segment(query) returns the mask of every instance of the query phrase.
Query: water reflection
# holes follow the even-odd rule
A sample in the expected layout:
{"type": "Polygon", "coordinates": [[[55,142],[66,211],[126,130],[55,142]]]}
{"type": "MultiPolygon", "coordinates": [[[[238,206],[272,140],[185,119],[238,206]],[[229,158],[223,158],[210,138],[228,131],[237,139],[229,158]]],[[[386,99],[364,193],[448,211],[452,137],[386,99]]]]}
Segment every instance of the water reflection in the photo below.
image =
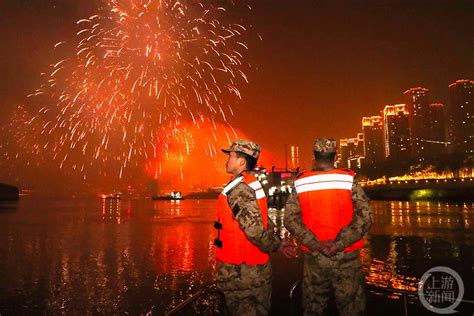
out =
{"type": "MultiPolygon", "coordinates": [[[[0,212],[0,314],[24,314],[65,313],[88,314],[92,313],[109,314],[125,313],[142,314],[150,312],[161,314],[212,279],[215,266],[213,243],[214,233],[215,201],[184,200],[180,201],[111,200],[41,201],[24,199],[19,202],[16,212],[0,212]]],[[[426,270],[436,265],[447,265],[458,271],[466,282],[466,295],[472,296],[472,286],[467,281],[472,275],[474,233],[472,227],[474,217],[473,204],[461,204],[430,202],[372,202],[375,215],[375,222],[362,253],[367,284],[415,291],[417,280],[426,270]]],[[[271,210],[269,216],[276,225],[278,233],[283,237],[283,211],[271,210]]]]}
{"type": "Polygon", "coordinates": [[[145,313],[153,310],[159,314],[169,305],[186,297],[189,292],[211,279],[214,266],[211,239],[214,233],[212,227],[214,202],[189,203],[168,201],[161,203],[146,201],[126,201],[114,199],[101,199],[96,201],[68,202],[47,201],[39,205],[34,201],[21,201],[19,214],[0,217],[0,268],[2,272],[0,276],[0,313],[65,313],[73,311],[77,313],[145,313]]]}
{"type": "Polygon", "coordinates": [[[375,216],[375,224],[371,231],[371,234],[387,234],[397,236],[409,236],[436,237],[446,238],[453,242],[464,238],[465,234],[469,232],[472,227],[473,217],[473,203],[462,203],[458,204],[435,202],[377,202],[373,203],[373,207],[375,216]]]}
{"type": "Polygon", "coordinates": [[[18,208],[18,202],[14,201],[0,201],[0,213],[16,212],[18,208]]]}
{"type": "MultiPolygon", "coordinates": [[[[439,265],[449,266],[454,269],[467,281],[472,277],[473,248],[474,234],[471,227],[474,216],[472,203],[422,202],[424,201],[410,202],[372,202],[375,215],[375,223],[367,239],[367,246],[362,255],[365,270],[366,270],[366,283],[380,287],[391,287],[397,289],[413,291],[417,290],[417,283],[421,275],[430,268],[439,265]]],[[[472,297],[472,287],[468,284],[466,293],[467,297],[472,297]]]]}

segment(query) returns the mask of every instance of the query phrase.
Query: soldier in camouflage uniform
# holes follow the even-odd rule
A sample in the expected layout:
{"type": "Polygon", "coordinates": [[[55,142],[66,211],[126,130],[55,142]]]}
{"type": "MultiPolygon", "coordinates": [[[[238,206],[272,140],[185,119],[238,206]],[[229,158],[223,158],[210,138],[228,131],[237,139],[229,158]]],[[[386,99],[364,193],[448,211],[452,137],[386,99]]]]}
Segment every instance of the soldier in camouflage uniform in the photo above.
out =
{"type": "MultiPolygon", "coordinates": [[[[365,311],[365,296],[363,286],[363,277],[360,260],[360,251],[363,236],[367,233],[373,221],[373,217],[368,198],[357,181],[353,180],[352,184],[348,182],[346,188],[351,191],[347,193],[348,200],[352,200],[353,212],[349,216],[345,225],[340,229],[332,240],[321,240],[316,236],[318,232],[307,227],[303,222],[302,205],[295,185],[286,204],[284,218],[284,225],[290,232],[306,249],[304,264],[303,295],[304,315],[323,315],[332,291],[334,291],[334,295],[340,315],[362,315],[365,311]],[[352,251],[342,251],[359,242],[359,249],[352,251]]],[[[334,160],[336,149],[336,141],[324,138],[315,140],[314,146],[315,164],[312,175],[324,174],[324,171],[340,175],[351,171],[347,169],[334,169],[334,160]]],[[[317,209],[313,208],[313,221],[322,221],[317,209]]],[[[330,185],[322,181],[318,189],[320,194],[325,190],[324,185],[330,185]]],[[[319,223],[320,227],[324,228],[325,223],[319,223]]],[[[337,206],[334,207],[337,213],[337,206]]]]}
{"type": "MultiPolygon", "coordinates": [[[[234,176],[221,194],[226,194],[228,208],[228,212],[232,211],[232,220],[238,222],[238,227],[244,234],[246,239],[255,247],[254,252],[260,253],[259,256],[268,256],[267,254],[280,248],[281,242],[278,236],[273,233],[273,226],[266,213],[262,217],[262,212],[257,201],[257,191],[266,209],[266,198],[262,190],[255,191],[256,179],[252,178],[253,183],[249,184],[242,179],[246,173],[254,168],[261,150],[260,145],[246,140],[237,139],[232,145],[230,149],[222,149],[223,152],[229,155],[226,165],[226,171],[234,176]],[[263,222],[267,223],[266,228],[263,222]]],[[[249,264],[253,259],[247,260],[238,264],[220,261],[218,251],[228,246],[230,241],[216,239],[217,273],[216,271],[217,286],[225,295],[226,302],[229,312],[233,315],[267,315],[270,307],[272,272],[270,263],[267,259],[258,264],[249,264]]],[[[221,233],[226,231],[226,224],[216,223],[221,233]]],[[[229,249],[235,252],[240,249],[229,249]]]]}

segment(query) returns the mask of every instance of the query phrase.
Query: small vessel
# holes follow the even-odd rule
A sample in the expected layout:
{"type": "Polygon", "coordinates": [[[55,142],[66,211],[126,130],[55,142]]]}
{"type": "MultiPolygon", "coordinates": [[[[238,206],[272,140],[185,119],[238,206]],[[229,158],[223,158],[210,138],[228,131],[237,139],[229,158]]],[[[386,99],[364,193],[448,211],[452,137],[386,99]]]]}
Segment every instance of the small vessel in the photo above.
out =
{"type": "Polygon", "coordinates": [[[152,195],[152,200],[184,200],[184,198],[181,192],[179,191],[172,191],[168,194],[162,195],[152,195]]]}
{"type": "Polygon", "coordinates": [[[17,187],[1,183],[0,184],[0,201],[17,200],[19,200],[20,196],[20,192],[18,188],[17,187]]]}

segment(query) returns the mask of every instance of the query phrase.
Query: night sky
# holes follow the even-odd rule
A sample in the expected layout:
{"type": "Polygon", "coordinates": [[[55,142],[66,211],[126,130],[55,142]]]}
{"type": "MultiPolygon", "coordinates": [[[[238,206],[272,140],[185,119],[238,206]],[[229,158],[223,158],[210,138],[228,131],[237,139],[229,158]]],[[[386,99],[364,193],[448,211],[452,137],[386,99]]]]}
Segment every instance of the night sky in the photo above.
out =
{"type": "MultiPolygon", "coordinates": [[[[360,129],[362,116],[377,115],[385,105],[404,102],[402,92],[411,87],[422,86],[430,89],[432,102],[448,102],[448,84],[458,79],[473,79],[474,69],[473,60],[474,36],[472,18],[474,14],[474,2],[450,0],[422,1],[279,1],[260,0],[252,2],[252,10],[243,18],[252,31],[247,59],[252,66],[247,72],[250,83],[241,87],[242,101],[234,106],[235,114],[230,120],[234,126],[275,154],[283,157],[284,143],[300,145],[301,159],[307,168],[310,163],[310,151],[312,140],[319,135],[336,138],[353,137],[360,129]]],[[[0,124],[4,124],[11,110],[39,85],[41,72],[56,60],[51,48],[55,43],[74,37],[77,30],[76,21],[97,13],[100,1],[46,0],[3,1],[0,5],[0,36],[2,40],[0,51],[0,124]]]]}

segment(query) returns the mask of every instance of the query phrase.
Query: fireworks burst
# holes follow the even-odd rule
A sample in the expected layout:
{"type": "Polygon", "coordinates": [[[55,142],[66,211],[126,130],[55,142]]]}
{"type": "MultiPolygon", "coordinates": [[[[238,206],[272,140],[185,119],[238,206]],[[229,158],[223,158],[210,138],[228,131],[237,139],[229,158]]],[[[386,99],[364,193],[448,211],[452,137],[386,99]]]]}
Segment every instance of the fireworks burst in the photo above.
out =
{"type": "MultiPolygon", "coordinates": [[[[230,22],[228,8],[213,1],[141,0],[109,0],[104,7],[103,14],[80,20],[74,51],[52,66],[40,89],[29,95],[31,104],[40,106],[36,114],[29,118],[19,118],[26,126],[16,139],[29,152],[48,156],[63,168],[67,166],[86,174],[88,169],[97,165],[118,166],[120,176],[127,167],[157,156],[160,151],[166,152],[171,138],[182,137],[188,153],[192,142],[192,135],[181,137],[186,133],[179,129],[182,121],[189,121],[198,126],[215,126],[214,119],[226,121],[226,115],[233,114],[228,102],[240,96],[237,85],[248,80],[243,71],[243,58],[247,48],[243,40],[246,30],[241,24],[230,22]]],[[[56,44],[56,51],[66,47],[64,41],[56,44]]],[[[20,107],[21,116],[27,116],[20,107]]]]}

